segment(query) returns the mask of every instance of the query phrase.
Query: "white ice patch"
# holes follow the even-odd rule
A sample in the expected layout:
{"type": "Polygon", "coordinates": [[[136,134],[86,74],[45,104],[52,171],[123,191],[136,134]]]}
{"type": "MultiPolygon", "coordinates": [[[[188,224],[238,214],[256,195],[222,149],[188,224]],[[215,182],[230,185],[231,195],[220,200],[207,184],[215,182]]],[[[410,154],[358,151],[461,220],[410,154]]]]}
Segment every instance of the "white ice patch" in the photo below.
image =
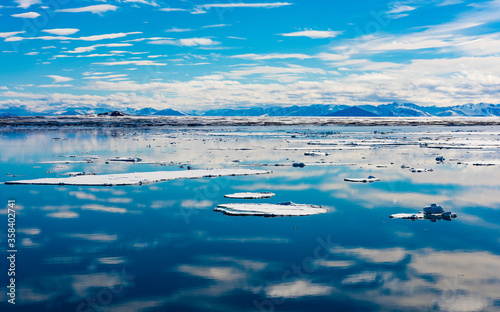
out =
{"type": "Polygon", "coordinates": [[[377,178],[373,176],[369,176],[368,178],[345,178],[344,181],[351,182],[358,182],[367,183],[367,182],[371,183],[373,182],[380,181],[380,178],[377,178]]]}
{"type": "Polygon", "coordinates": [[[275,196],[275,194],[271,192],[240,192],[242,193],[237,193],[224,195],[225,198],[240,199],[258,199],[271,198],[269,197],[275,196]]]}
{"type": "Polygon", "coordinates": [[[119,174],[97,175],[82,175],[64,178],[47,178],[27,180],[8,181],[4,184],[18,184],[41,185],[71,185],[94,186],[139,185],[178,179],[213,177],[266,174],[270,173],[270,171],[249,169],[212,169],[208,170],[193,170],[171,171],[140,172],[119,174]]]}
{"type": "Polygon", "coordinates": [[[300,204],[296,204],[292,202],[283,202],[285,203],[273,204],[259,204],[241,203],[219,204],[213,211],[219,211],[227,215],[240,216],[262,216],[267,217],[290,216],[303,216],[319,214],[328,212],[328,209],[318,205],[300,204]]]}

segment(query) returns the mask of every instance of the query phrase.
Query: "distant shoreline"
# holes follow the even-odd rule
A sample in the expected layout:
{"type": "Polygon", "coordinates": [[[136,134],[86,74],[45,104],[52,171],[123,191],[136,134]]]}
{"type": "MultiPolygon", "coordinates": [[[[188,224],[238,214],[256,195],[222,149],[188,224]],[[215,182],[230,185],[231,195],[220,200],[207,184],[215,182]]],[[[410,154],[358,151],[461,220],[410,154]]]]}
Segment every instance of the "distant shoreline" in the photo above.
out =
{"type": "Polygon", "coordinates": [[[68,127],[85,128],[89,127],[122,128],[146,128],[172,126],[181,127],[226,126],[351,126],[493,126],[500,125],[500,117],[269,117],[265,116],[253,117],[223,116],[219,117],[197,116],[107,116],[42,116],[38,117],[30,116],[28,117],[0,117],[0,128],[31,128],[36,127],[51,128],[68,127]]]}

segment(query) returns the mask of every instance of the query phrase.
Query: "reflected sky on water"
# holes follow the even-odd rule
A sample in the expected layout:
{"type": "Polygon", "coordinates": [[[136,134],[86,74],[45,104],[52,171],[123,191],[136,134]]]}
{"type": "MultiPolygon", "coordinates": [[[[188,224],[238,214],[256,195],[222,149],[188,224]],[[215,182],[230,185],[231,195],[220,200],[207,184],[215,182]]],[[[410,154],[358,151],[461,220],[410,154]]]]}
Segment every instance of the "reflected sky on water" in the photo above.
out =
{"type": "MultiPolygon", "coordinates": [[[[500,306],[500,170],[500,165],[476,166],[478,162],[494,163],[499,161],[500,131],[494,127],[273,127],[227,127],[223,128],[181,128],[146,130],[47,130],[3,131],[0,137],[0,176],[6,181],[59,176],[67,172],[83,171],[103,174],[142,171],[219,168],[253,168],[273,170],[269,175],[177,180],[145,185],[110,187],[0,185],[3,200],[15,199],[17,206],[17,308],[27,311],[333,311],[497,311],[500,306]],[[326,206],[330,212],[321,215],[275,218],[225,216],[212,210],[217,204],[236,202],[278,203],[285,201],[326,206]],[[431,203],[440,203],[444,209],[458,214],[457,219],[437,221],[389,219],[390,214],[418,212],[431,203]],[[277,195],[269,199],[249,200],[227,199],[223,195],[243,191],[272,191],[277,195]],[[118,157],[141,157],[142,163],[106,163],[107,158],[118,157]],[[343,178],[365,178],[371,175],[380,178],[380,183],[346,183],[343,178]],[[329,152],[328,156],[304,156],[307,151],[329,152]],[[408,168],[428,168],[433,172],[412,173],[408,168]],[[70,163],[92,157],[100,157],[91,163],[70,163]],[[439,165],[434,158],[443,155],[445,162],[439,165]],[[454,148],[448,149],[428,148],[440,145],[454,148]],[[301,162],[307,164],[303,168],[291,166],[301,162]],[[67,163],[39,163],[55,161],[71,161],[67,163]]],[[[16,310],[2,302],[2,311],[16,310]]],[[[0,241],[6,243],[4,225],[0,241]]],[[[6,259],[1,259],[1,267],[7,267],[6,259]]],[[[7,295],[2,291],[0,297],[4,303],[7,295]]]]}

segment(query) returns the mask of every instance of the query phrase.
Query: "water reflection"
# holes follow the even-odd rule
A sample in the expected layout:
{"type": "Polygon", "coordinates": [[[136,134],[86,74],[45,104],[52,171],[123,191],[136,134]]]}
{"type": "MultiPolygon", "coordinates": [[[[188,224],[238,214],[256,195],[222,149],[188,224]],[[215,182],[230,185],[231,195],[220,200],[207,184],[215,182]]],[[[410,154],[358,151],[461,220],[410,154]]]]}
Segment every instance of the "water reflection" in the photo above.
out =
{"type": "MultiPolygon", "coordinates": [[[[161,170],[182,170],[176,165],[163,166],[155,162],[191,165],[195,168],[237,168],[253,163],[306,163],[302,169],[289,166],[264,167],[274,171],[269,175],[174,181],[139,186],[105,187],[0,185],[0,192],[16,200],[19,211],[18,307],[23,311],[250,311],[331,311],[333,307],[340,311],[494,311],[500,304],[500,235],[499,166],[472,166],[464,163],[499,159],[498,128],[456,128],[382,127],[368,128],[314,127],[250,128],[238,127],[211,129],[168,129],[130,132],[80,131],[3,132],[0,142],[0,176],[13,180],[7,173],[23,176],[19,179],[54,177],[66,172],[116,173],[161,170]],[[320,204],[330,208],[326,214],[289,218],[230,218],[213,212],[213,207],[234,202],[279,203],[285,201],[320,204]],[[411,214],[436,201],[459,215],[453,222],[399,222],[386,217],[396,212],[411,214]],[[224,199],[224,194],[259,190],[273,191],[277,195],[267,200],[224,199]],[[435,144],[483,144],[485,148],[473,150],[457,149],[435,150],[414,144],[420,139],[435,144]],[[36,162],[60,160],[72,155],[97,155],[102,159],[89,163],[41,164],[36,162]],[[381,177],[378,183],[345,183],[344,178],[370,176],[381,177]],[[104,163],[105,159],[117,157],[140,157],[144,163],[104,163]],[[312,158],[299,148],[312,148],[330,155],[312,158]],[[403,163],[415,168],[433,168],[432,172],[413,173],[400,167],[403,163]],[[357,147],[364,149],[322,149],[326,147],[357,147]],[[441,164],[435,164],[438,156],[446,158],[441,164]],[[256,134],[267,133],[264,140],[256,134]],[[53,137],[66,138],[54,142],[53,137]]],[[[10,311],[13,307],[0,303],[2,311],[10,311]]],[[[5,302],[6,294],[0,292],[0,299],[5,302]]]]}

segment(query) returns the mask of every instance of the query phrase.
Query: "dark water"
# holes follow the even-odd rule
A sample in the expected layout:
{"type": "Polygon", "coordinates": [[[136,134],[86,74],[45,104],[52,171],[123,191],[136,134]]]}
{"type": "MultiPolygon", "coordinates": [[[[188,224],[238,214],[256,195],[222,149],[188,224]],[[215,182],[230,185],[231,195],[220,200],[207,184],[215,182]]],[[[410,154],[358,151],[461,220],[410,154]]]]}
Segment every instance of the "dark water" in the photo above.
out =
{"type": "Polygon", "coordinates": [[[474,161],[499,161],[500,129],[493,127],[375,127],[281,127],[277,128],[228,127],[217,128],[144,130],[131,131],[113,130],[3,131],[0,140],[0,175],[3,181],[59,176],[64,172],[84,171],[102,174],[162,170],[185,170],[187,163],[194,168],[229,168],[252,164],[306,162],[306,167],[278,166],[254,167],[274,171],[267,175],[178,180],[139,186],[108,187],[0,185],[3,220],[0,225],[2,290],[0,307],[2,311],[498,311],[500,307],[500,166],[473,166],[474,161]],[[276,196],[251,202],[274,203],[288,201],[329,206],[329,213],[303,217],[230,217],[212,210],[219,203],[251,201],[225,199],[222,195],[242,191],[273,191],[276,196]],[[16,306],[7,303],[7,199],[16,201],[16,306]],[[415,212],[432,203],[438,203],[459,216],[451,221],[389,219],[390,214],[415,212]],[[168,166],[139,163],[105,163],[105,158],[116,157],[141,157],[143,161],[167,162],[168,166]],[[370,174],[382,179],[372,184],[343,182],[345,177],[366,178],[370,174]],[[37,162],[82,160],[90,156],[100,156],[93,163],[41,164],[37,162]],[[417,142],[460,146],[460,149],[436,149],[420,147],[417,142]],[[329,152],[327,157],[310,157],[294,147],[329,152]],[[402,164],[434,171],[416,174],[401,168],[402,164]],[[306,143],[324,139],[331,145],[311,145],[306,143]],[[438,165],[434,158],[441,154],[447,159],[438,165]],[[402,145],[373,145],[382,141],[402,145]]]}

